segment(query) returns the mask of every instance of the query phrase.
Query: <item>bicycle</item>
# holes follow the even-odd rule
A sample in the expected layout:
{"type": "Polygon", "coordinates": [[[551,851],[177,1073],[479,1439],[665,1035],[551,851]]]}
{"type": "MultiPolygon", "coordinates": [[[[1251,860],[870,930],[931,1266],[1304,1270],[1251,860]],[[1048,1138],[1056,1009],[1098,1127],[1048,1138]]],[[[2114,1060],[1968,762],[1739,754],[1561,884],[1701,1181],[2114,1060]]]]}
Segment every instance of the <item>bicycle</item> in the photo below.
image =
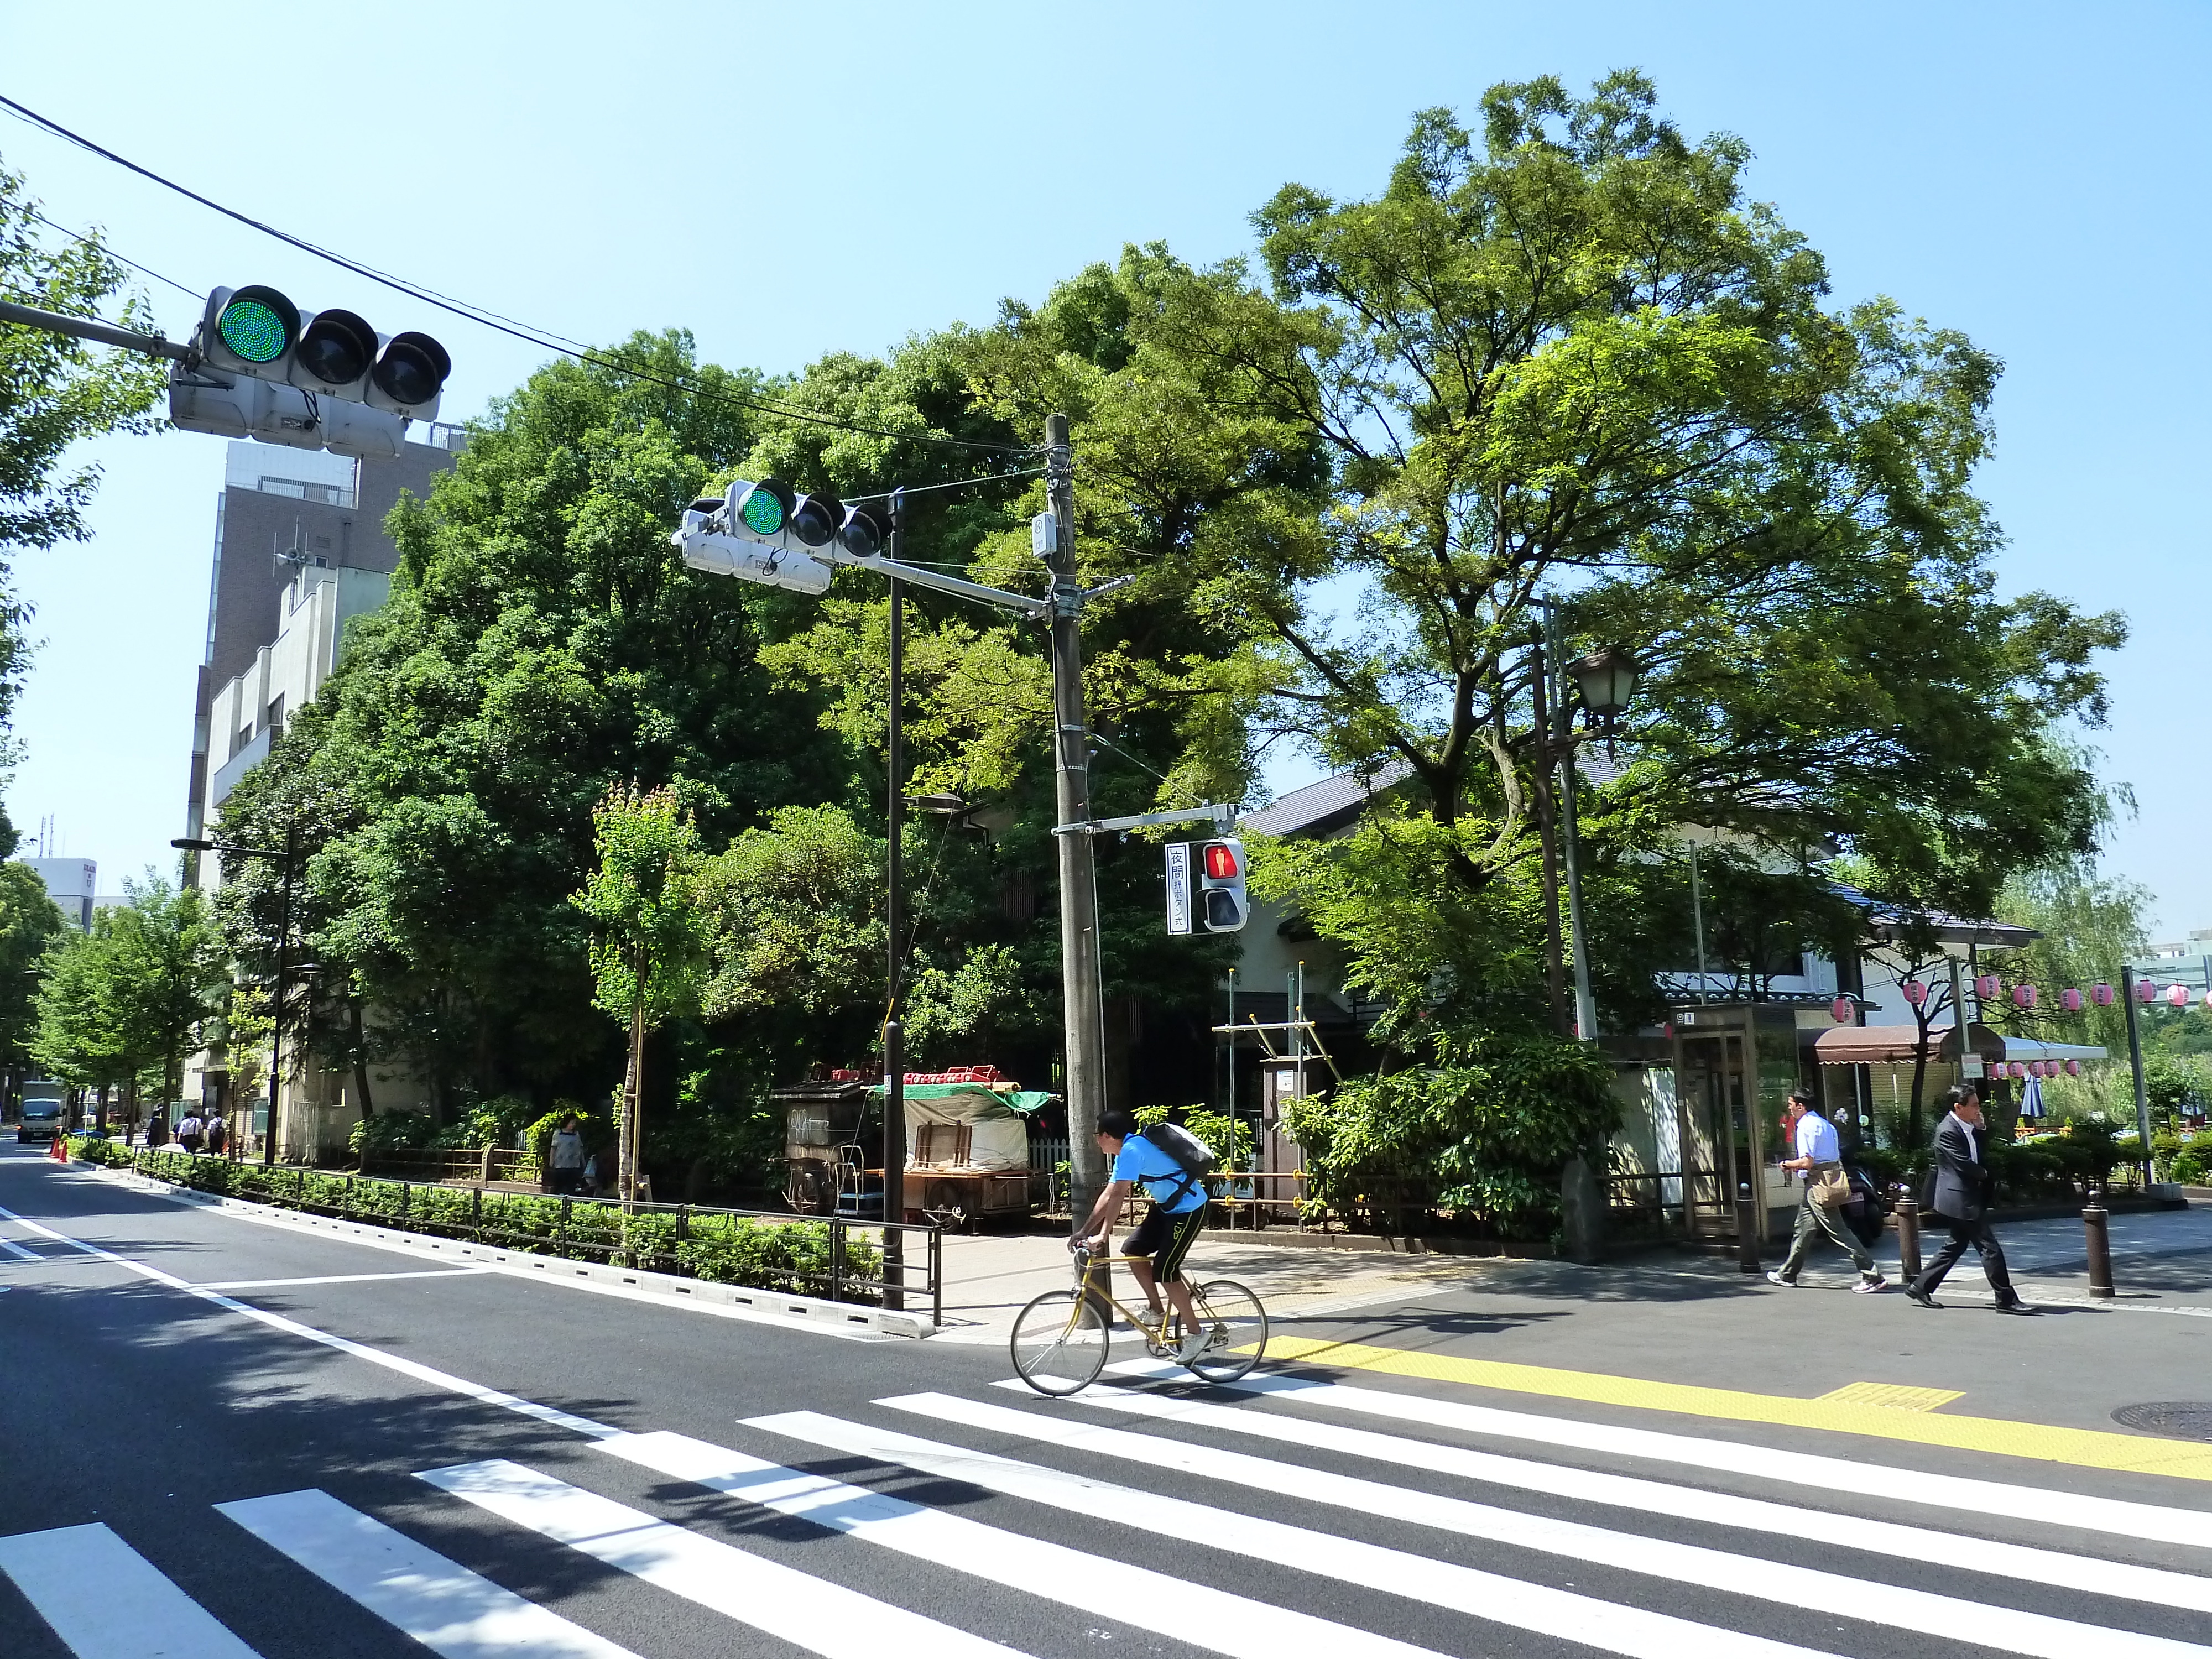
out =
{"type": "MultiPolygon", "coordinates": [[[[1147,1352],[1156,1358],[1179,1359],[1182,1333],[1180,1316],[1170,1304],[1157,1322],[1115,1298],[1109,1290],[1095,1282],[1097,1263],[1091,1250],[1076,1249],[1076,1287],[1042,1293],[1018,1314],[1010,1339],[1011,1358],[1023,1380],[1042,1395],[1056,1397],[1074,1394],[1095,1380],[1107,1364],[1113,1322],[1097,1306],[1101,1299],[1143,1334],[1147,1352]]],[[[1268,1335],[1267,1316],[1258,1297],[1246,1286],[1224,1279],[1191,1285],[1194,1306],[1209,1336],[1205,1349],[1185,1364],[1208,1382],[1231,1383],[1249,1373],[1264,1354],[1268,1335]]]]}

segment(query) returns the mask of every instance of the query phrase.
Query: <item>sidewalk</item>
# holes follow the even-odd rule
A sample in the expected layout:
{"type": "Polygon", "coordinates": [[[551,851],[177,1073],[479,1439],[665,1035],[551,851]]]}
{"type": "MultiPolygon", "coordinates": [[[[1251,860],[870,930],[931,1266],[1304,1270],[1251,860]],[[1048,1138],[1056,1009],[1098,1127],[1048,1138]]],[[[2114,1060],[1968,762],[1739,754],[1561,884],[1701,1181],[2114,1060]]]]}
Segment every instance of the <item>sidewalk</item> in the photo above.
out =
{"type": "MultiPolygon", "coordinates": [[[[1497,1258],[1411,1257],[1330,1249],[1310,1249],[1202,1239],[1191,1250],[1185,1270],[1192,1278],[1233,1278],[1258,1293],[1273,1319],[1308,1316],[1397,1300],[1437,1288],[1464,1288],[1516,1264],[1497,1258]]],[[[992,1345],[1006,1341],[1018,1311],[1037,1294],[1073,1285],[1073,1268],[1063,1235],[947,1235],[945,1239],[945,1324],[933,1340],[992,1345]]],[[[1127,1273],[1117,1271],[1113,1290],[1127,1303],[1139,1296],[1127,1273]]]]}

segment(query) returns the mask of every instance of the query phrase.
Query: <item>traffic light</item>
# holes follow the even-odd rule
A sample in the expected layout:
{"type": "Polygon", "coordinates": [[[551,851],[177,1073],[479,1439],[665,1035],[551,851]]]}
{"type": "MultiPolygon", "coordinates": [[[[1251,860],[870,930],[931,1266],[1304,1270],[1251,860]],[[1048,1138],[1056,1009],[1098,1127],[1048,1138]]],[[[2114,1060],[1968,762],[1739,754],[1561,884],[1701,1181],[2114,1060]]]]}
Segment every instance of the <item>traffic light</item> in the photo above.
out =
{"type": "Polygon", "coordinates": [[[1199,863],[1202,917],[1208,931],[1216,933],[1241,932],[1249,919],[1249,902],[1246,890],[1246,852],[1241,839],[1224,838],[1201,843],[1199,863]]]}
{"type": "MultiPolygon", "coordinates": [[[[684,526],[671,539],[682,550],[686,565],[699,570],[814,594],[824,592],[831,584],[831,567],[796,550],[748,535],[731,534],[719,527],[727,522],[726,499],[707,498],[694,501],[684,514],[684,526]]],[[[733,485],[727,501],[740,501],[743,485],[733,485]]]]}
{"type": "Polygon", "coordinates": [[[881,553],[890,540],[890,517],[873,505],[846,506],[827,492],[799,493],[781,479],[734,480],[724,497],[695,501],[672,538],[691,568],[814,593],[827,590],[834,562],[869,560],[881,553]]]}
{"type": "Polygon", "coordinates": [[[252,285],[212,291],[194,341],[199,361],[172,368],[169,418],[179,428],[385,459],[400,454],[408,420],[434,420],[452,359],[437,340],[416,331],[385,337],[358,314],[337,308],[306,314],[275,288],[252,285]]]}

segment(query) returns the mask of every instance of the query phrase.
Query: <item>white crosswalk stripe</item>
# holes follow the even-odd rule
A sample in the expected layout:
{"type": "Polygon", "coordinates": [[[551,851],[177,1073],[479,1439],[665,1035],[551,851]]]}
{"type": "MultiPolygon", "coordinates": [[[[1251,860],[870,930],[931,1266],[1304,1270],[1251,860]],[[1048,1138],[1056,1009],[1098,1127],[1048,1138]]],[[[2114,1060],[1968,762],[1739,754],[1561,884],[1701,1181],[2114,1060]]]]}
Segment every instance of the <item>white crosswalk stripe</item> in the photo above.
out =
{"type": "MultiPolygon", "coordinates": [[[[1762,1499],[1520,1458],[1137,1389],[1093,1388],[1073,1397],[1083,1406],[1301,1446],[1341,1451],[1384,1463],[1454,1474],[1484,1483],[1787,1537],[1815,1533],[1827,1543],[1914,1561],[1940,1559],[1954,1567],[2038,1583],[2067,1583],[2082,1590],[2150,1603],[2212,1612],[2212,1578],[1858,1516],[1811,1510],[1762,1499]]],[[[1000,1385],[1029,1401],[1036,1397],[1018,1378],[1000,1385]]]]}
{"type": "Polygon", "coordinates": [[[0,1567],[76,1659],[258,1659],[256,1654],[107,1526],[94,1523],[0,1538],[0,1567]]]}
{"type": "Polygon", "coordinates": [[[307,1490],[216,1506],[240,1526],[445,1659],[637,1659],[633,1653],[468,1570],[318,1490],[307,1490]]]}
{"type": "MultiPolygon", "coordinates": [[[[1849,1607],[1856,1618],[2044,1659],[2075,1659],[2088,1641],[2103,1652],[2145,1659],[2203,1659],[2201,1648],[1860,1579],[1775,1560],[1510,1510],[1270,1460],[933,1396],[882,1402],[1123,1460],[1136,1467],[1188,1473],[1316,1504],[1401,1521],[1794,1607],[1849,1607]]],[[[1582,1608],[1530,1605],[1528,1585],[1359,1541],[907,1436],[805,1413],[751,1420],[751,1425],[1074,1510],[1103,1514],[1146,1531],[1300,1565],[1307,1571],[1625,1653],[1668,1650],[1686,1622],[1575,1596],[1582,1608]]],[[[1705,1651],[1727,1651],[1728,1641],[1690,1626],[1705,1651]]]]}
{"type": "Polygon", "coordinates": [[[575,1548],[666,1590],[833,1659],[879,1659],[886,1653],[921,1656],[921,1659],[1019,1659],[1014,1650],[678,1527],[502,1459],[424,1472],[419,1478],[527,1528],[575,1548]]]}
{"type": "MultiPolygon", "coordinates": [[[[1769,1479],[1813,1490],[1919,1504],[1955,1513],[1987,1513],[2160,1543],[2173,1542],[2212,1548],[2212,1511],[2179,1509],[2016,1484],[1928,1473],[1745,1443],[1546,1416],[1341,1383],[1255,1372],[1228,1388],[1288,1403],[1382,1417],[1415,1425],[1769,1479]]],[[[1172,1364],[1142,1360],[1112,1364],[1108,1370],[1128,1377],[1183,1378],[1188,1375],[1172,1364]]]]}
{"type": "MultiPolygon", "coordinates": [[[[1336,1659],[1436,1659],[1429,1650],[1389,1638],[799,1471],[691,1437],[662,1432],[602,1439],[597,1448],[669,1475],[750,1501],[939,1566],[1243,1659],[1281,1659],[1287,1654],[1328,1653],[1336,1659]]],[[[1771,1644],[1760,1651],[1771,1656],[1802,1651],[1771,1644]]]]}

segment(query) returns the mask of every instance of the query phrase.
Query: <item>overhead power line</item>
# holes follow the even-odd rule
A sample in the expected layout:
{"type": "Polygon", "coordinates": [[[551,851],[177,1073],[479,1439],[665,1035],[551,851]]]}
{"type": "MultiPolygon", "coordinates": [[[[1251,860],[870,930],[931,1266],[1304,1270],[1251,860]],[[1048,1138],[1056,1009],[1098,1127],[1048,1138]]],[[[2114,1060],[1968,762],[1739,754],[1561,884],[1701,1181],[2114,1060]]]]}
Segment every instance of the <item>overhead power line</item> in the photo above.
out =
{"type": "Polygon", "coordinates": [[[529,343],[649,384],[807,423],[894,440],[1002,453],[1031,453],[1035,447],[880,428],[768,400],[716,391],[644,368],[573,340],[442,294],[329,250],[212,199],[115,152],[1,94],[0,105],[31,125],[215,212],[313,257],[447,313],[529,343]]]}

